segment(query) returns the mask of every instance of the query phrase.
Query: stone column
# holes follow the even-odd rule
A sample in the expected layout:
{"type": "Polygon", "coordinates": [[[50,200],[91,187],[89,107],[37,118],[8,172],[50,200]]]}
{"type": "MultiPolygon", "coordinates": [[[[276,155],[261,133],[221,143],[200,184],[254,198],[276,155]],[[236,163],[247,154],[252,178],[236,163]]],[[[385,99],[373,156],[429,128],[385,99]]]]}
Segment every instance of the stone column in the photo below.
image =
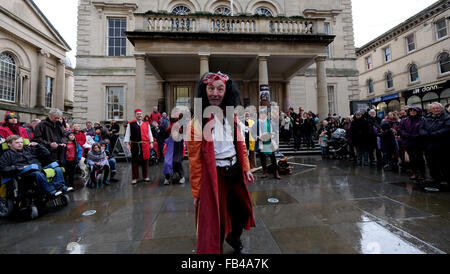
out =
{"type": "Polygon", "coordinates": [[[129,117],[134,117],[134,109],[143,107],[146,102],[142,102],[142,98],[144,98],[145,82],[145,57],[146,57],[144,53],[136,53],[134,54],[136,61],[136,67],[135,90],[129,90],[128,97],[127,95],[128,100],[127,104],[128,108],[129,117]]]}
{"type": "Polygon", "coordinates": [[[55,103],[56,101],[55,107],[63,111],[64,111],[65,88],[66,77],[65,76],[65,69],[66,63],[64,59],[59,59],[57,62],[57,73],[56,82],[55,103]]]}
{"type": "Polygon", "coordinates": [[[47,60],[50,56],[51,55],[47,51],[43,49],[39,49],[38,52],[39,71],[38,74],[38,86],[36,94],[36,102],[35,107],[38,108],[44,108],[45,106],[45,102],[46,80],[46,64],[47,60]]]}
{"type": "MultiPolygon", "coordinates": [[[[267,85],[269,84],[268,67],[268,59],[269,55],[267,54],[260,54],[258,55],[259,73],[259,83],[258,87],[257,96],[258,100],[257,101],[259,106],[261,103],[259,93],[261,85],[267,85]]],[[[270,100],[273,100],[273,98],[270,98],[270,100]]]]}
{"type": "MultiPolygon", "coordinates": [[[[290,102],[290,82],[285,82],[283,83],[282,102],[282,106],[281,106],[283,111],[286,112],[288,111],[289,107],[291,107],[290,102]]],[[[294,109],[295,111],[295,108],[294,109]]]]}
{"type": "Polygon", "coordinates": [[[206,73],[210,72],[209,67],[209,61],[210,53],[199,53],[200,61],[200,77],[204,75],[206,73]]]}
{"type": "Polygon", "coordinates": [[[267,54],[260,54],[259,56],[258,54],[259,72],[259,85],[267,85],[269,84],[268,67],[268,63],[267,63],[269,55],[267,54]]]}
{"type": "Polygon", "coordinates": [[[317,101],[319,118],[322,120],[328,117],[328,100],[327,87],[326,64],[326,57],[324,56],[320,56],[315,58],[316,63],[317,85],[317,97],[318,95],[317,101]]]}

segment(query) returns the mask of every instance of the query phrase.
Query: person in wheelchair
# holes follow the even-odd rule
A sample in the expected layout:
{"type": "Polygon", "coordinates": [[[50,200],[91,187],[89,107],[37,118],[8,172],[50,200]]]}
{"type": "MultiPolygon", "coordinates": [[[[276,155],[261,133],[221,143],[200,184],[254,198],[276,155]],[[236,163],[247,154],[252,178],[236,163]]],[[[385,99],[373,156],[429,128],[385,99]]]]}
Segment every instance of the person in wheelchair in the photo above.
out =
{"type": "Polygon", "coordinates": [[[110,168],[109,163],[105,152],[101,150],[101,145],[98,143],[94,143],[91,150],[88,154],[88,162],[90,170],[90,185],[92,186],[96,184],[97,182],[97,176],[99,173],[104,171],[103,181],[102,183],[106,185],[109,185],[108,176],[109,178],[110,168]]]}
{"type": "MultiPolygon", "coordinates": [[[[0,172],[4,178],[14,177],[24,172],[23,178],[30,178],[34,179],[40,191],[51,196],[56,197],[60,195],[64,192],[72,191],[74,189],[64,185],[64,177],[61,169],[55,171],[56,174],[52,183],[48,182],[46,175],[44,175],[42,166],[40,160],[44,160],[50,158],[50,152],[43,145],[33,142],[28,146],[24,147],[22,137],[15,135],[11,135],[6,139],[9,149],[0,158],[0,172]],[[30,170],[26,172],[28,168],[30,170]]],[[[22,184],[27,182],[27,180],[22,180],[22,184]]]]}

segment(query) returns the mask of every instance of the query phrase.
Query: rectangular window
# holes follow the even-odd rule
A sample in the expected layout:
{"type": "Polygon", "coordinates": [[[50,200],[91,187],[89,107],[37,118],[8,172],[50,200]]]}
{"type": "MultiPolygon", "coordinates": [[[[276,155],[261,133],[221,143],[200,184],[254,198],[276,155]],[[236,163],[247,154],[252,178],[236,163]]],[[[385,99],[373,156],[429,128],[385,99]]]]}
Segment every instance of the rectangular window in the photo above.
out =
{"type": "Polygon", "coordinates": [[[390,73],[389,72],[386,76],[386,79],[387,89],[390,89],[394,87],[392,74],[390,73]]]}
{"type": "Polygon", "coordinates": [[[366,58],[366,64],[367,70],[373,69],[372,68],[373,64],[372,63],[372,57],[370,56],[366,58]]]}
{"type": "Polygon", "coordinates": [[[50,77],[46,76],[45,96],[45,107],[50,108],[54,107],[53,106],[53,79],[50,77]]]}
{"type": "Polygon", "coordinates": [[[436,35],[436,36],[438,40],[447,36],[447,31],[445,18],[439,20],[435,23],[436,35]]]}
{"type": "MultiPolygon", "coordinates": [[[[328,35],[329,35],[331,31],[330,28],[330,23],[325,23],[324,26],[325,30],[325,34],[328,35]]],[[[330,44],[326,47],[327,57],[330,58],[331,58],[331,44],[330,44]]]]}
{"type": "Polygon", "coordinates": [[[126,56],[126,18],[108,18],[108,29],[107,42],[108,56],[126,56]]]}
{"type": "Polygon", "coordinates": [[[106,119],[109,120],[123,120],[124,118],[124,88],[122,87],[108,87],[106,88],[107,92],[107,115],[106,119]]]}
{"type": "Polygon", "coordinates": [[[185,106],[189,108],[191,107],[190,88],[191,87],[179,86],[177,87],[175,87],[174,92],[175,106],[185,106]]]}
{"type": "Polygon", "coordinates": [[[24,98],[25,94],[26,84],[26,78],[27,77],[23,76],[19,79],[21,79],[20,88],[20,92],[19,96],[20,104],[24,104],[25,102],[24,98]]]}
{"type": "Polygon", "coordinates": [[[384,61],[387,62],[391,61],[391,52],[389,47],[387,48],[385,48],[384,51],[384,61]]]}
{"type": "Polygon", "coordinates": [[[414,36],[414,34],[412,34],[406,37],[407,52],[409,52],[407,53],[414,51],[416,48],[414,36]]]}
{"type": "Polygon", "coordinates": [[[334,114],[336,113],[335,102],[335,90],[334,86],[328,86],[328,106],[329,112],[330,114],[334,114]]]}
{"type": "Polygon", "coordinates": [[[373,80],[370,79],[368,82],[368,86],[369,90],[368,89],[369,94],[375,93],[374,92],[374,85],[373,80]]]}

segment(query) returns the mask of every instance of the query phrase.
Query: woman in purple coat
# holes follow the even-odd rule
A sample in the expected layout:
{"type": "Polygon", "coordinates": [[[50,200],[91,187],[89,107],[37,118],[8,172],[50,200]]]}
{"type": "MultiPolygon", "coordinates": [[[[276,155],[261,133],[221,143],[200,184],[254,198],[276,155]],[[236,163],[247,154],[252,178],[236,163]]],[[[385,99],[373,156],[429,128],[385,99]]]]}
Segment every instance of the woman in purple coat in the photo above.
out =
{"type": "Polygon", "coordinates": [[[402,143],[405,147],[410,159],[410,165],[413,173],[410,179],[415,180],[423,180],[425,173],[425,162],[423,154],[423,146],[419,134],[419,130],[423,123],[422,109],[418,107],[412,107],[407,110],[408,117],[402,120],[399,125],[398,130],[402,143]]]}

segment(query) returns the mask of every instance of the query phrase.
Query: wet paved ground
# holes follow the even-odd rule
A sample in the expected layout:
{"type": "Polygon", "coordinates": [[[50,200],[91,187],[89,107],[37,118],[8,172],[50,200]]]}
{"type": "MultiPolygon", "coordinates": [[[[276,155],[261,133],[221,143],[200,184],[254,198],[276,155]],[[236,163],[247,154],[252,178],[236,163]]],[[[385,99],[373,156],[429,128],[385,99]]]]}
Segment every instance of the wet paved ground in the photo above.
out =
{"type": "MultiPolygon", "coordinates": [[[[255,173],[257,181],[250,189],[255,211],[256,227],[244,233],[242,240],[251,254],[308,254],[397,253],[408,254],[425,253],[430,254],[450,252],[450,192],[425,193],[408,181],[408,177],[367,167],[353,167],[347,160],[323,160],[319,157],[299,157],[291,159],[295,163],[293,176],[284,176],[282,180],[260,179],[261,173],[255,173]],[[269,203],[268,198],[279,199],[278,205],[269,203]],[[311,169],[298,164],[319,165],[311,169]]],[[[92,254],[192,254],[195,249],[194,208],[189,184],[163,186],[162,165],[151,169],[151,182],[132,186],[129,181],[132,169],[125,163],[120,163],[118,176],[121,180],[101,189],[96,190],[83,188],[69,195],[72,200],[68,207],[47,214],[33,221],[0,220],[0,253],[53,254],[81,253],[92,254]],[[96,210],[96,214],[89,216],[81,215],[88,210],[96,210]]],[[[231,248],[226,245],[226,253],[231,253],[231,248]]],[[[187,160],[184,168],[187,172],[187,160]]]]}

